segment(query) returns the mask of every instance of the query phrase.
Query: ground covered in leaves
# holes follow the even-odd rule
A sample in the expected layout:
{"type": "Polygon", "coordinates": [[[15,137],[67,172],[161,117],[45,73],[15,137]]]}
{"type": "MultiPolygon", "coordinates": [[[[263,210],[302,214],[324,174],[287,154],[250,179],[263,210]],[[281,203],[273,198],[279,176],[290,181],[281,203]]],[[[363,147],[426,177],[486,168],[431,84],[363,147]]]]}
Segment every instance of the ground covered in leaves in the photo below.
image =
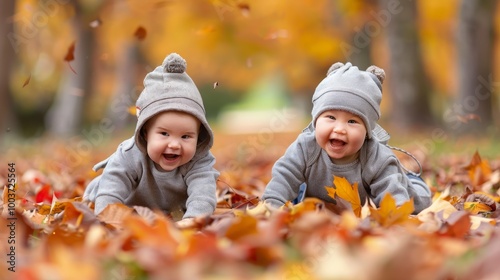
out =
{"type": "Polygon", "coordinates": [[[500,268],[497,264],[500,257],[499,215],[500,161],[475,152],[462,157],[451,155],[437,159],[427,154],[419,154],[424,166],[423,177],[431,187],[434,195],[432,206],[417,215],[413,215],[411,202],[397,208],[389,195],[378,209],[371,204],[361,205],[355,195],[355,185],[338,178],[324,189],[341,204],[327,205],[315,199],[308,199],[297,205],[288,204],[281,209],[271,209],[259,201],[274,162],[282,153],[292,138],[281,139],[277,136],[271,139],[258,135],[241,137],[213,148],[221,175],[218,184],[218,208],[212,216],[196,218],[192,224],[180,226],[175,220],[175,215],[167,215],[153,209],[112,205],[98,216],[94,216],[90,205],[80,201],[86,184],[96,175],[91,169],[92,165],[112,152],[116,143],[109,143],[100,149],[80,149],[54,141],[45,141],[6,151],[0,174],[0,186],[3,186],[0,225],[0,246],[2,254],[0,265],[0,279],[400,279],[485,279],[493,279],[500,274],[500,268]]]}

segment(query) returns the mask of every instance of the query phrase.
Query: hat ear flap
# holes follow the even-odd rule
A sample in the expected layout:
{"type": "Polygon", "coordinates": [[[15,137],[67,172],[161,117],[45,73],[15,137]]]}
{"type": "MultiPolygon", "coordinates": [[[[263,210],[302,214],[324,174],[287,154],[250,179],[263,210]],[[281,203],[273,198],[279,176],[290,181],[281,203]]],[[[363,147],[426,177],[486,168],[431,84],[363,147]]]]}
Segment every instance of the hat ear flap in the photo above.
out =
{"type": "Polygon", "coordinates": [[[343,65],[344,67],[344,64],[340,62],[337,62],[335,63],[331,66],[327,72],[327,75],[325,76],[328,76],[336,70],[342,67],[343,65]]]}
{"type": "Polygon", "coordinates": [[[380,82],[382,84],[385,79],[385,71],[382,69],[374,65],[367,67],[366,71],[371,73],[375,75],[380,82]]]}

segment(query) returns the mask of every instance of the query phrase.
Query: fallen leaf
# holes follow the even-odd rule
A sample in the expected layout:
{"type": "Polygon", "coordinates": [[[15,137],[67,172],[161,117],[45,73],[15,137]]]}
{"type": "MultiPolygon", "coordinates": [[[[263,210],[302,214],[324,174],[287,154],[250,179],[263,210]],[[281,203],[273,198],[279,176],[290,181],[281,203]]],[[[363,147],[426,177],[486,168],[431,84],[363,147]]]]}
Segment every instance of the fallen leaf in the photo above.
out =
{"type": "Polygon", "coordinates": [[[31,74],[30,74],[23,84],[22,88],[23,88],[29,84],[31,78],[31,74]]]}
{"type": "Polygon", "coordinates": [[[386,193],[386,194],[380,203],[380,207],[378,209],[370,208],[371,217],[376,221],[383,227],[388,227],[396,224],[400,224],[404,223],[408,221],[410,216],[414,210],[413,199],[410,200],[397,207],[395,200],[390,193],[386,193]]]}

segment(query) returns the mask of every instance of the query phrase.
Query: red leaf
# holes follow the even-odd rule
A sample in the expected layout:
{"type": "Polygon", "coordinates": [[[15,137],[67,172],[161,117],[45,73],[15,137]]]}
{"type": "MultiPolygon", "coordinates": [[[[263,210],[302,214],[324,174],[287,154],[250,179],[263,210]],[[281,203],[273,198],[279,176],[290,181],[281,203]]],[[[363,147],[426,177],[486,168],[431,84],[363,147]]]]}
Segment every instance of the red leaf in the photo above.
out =
{"type": "Polygon", "coordinates": [[[35,199],[36,203],[46,202],[51,203],[52,203],[52,195],[50,185],[46,184],[42,186],[42,187],[37,193],[35,199]]]}
{"type": "Polygon", "coordinates": [[[76,74],[76,71],[74,70],[69,62],[74,60],[75,59],[74,54],[75,46],[75,42],[73,42],[68,49],[66,56],[64,58],[65,61],[67,61],[69,66],[72,71],[72,72],[76,74]]]}

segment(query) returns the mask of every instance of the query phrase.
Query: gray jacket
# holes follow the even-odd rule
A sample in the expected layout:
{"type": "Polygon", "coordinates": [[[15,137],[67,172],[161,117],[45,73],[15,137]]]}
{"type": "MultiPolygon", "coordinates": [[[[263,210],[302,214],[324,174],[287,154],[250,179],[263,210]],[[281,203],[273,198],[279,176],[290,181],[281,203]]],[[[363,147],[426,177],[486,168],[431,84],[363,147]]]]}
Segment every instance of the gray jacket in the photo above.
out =
{"type": "Polygon", "coordinates": [[[213,168],[215,157],[207,150],[195,156],[192,161],[171,171],[161,171],[156,168],[153,161],[145,153],[141,152],[135,143],[133,137],[120,144],[115,153],[105,160],[94,166],[94,170],[104,168],[103,173],[91,181],[84,194],[84,200],[95,201],[95,214],[99,213],[110,203],[121,203],[131,206],[138,205],[170,212],[182,210],[185,218],[208,214],[212,214],[216,206],[216,182],[219,172],[213,168]]]}
{"type": "Polygon", "coordinates": [[[344,165],[339,165],[332,163],[328,155],[317,143],[315,139],[314,131],[309,125],[289,147],[285,153],[274,165],[272,171],[272,178],[266,187],[262,199],[277,207],[296,198],[301,184],[306,182],[306,197],[315,197],[327,202],[333,202],[332,198],[328,196],[325,186],[333,186],[333,176],[345,177],[351,184],[358,182],[358,191],[363,204],[369,196],[378,207],[385,193],[390,193],[399,205],[414,197],[415,212],[419,212],[429,206],[431,202],[431,194],[429,188],[423,181],[406,176],[400,165],[399,161],[390,148],[374,138],[366,140],[360,151],[358,159],[351,163],[344,165]]]}

